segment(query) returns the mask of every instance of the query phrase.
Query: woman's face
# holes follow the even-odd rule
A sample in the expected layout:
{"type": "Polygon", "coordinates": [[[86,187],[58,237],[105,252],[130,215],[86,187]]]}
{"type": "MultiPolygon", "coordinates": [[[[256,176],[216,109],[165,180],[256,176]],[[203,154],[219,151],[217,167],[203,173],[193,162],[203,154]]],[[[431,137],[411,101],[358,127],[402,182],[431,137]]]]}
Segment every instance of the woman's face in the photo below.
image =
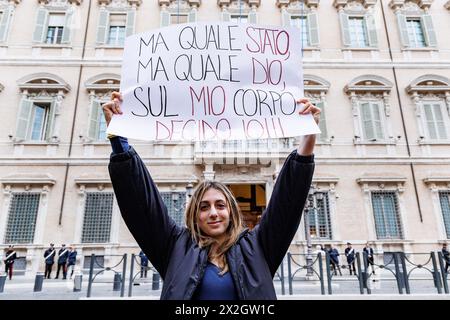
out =
{"type": "Polygon", "coordinates": [[[198,216],[198,224],[202,232],[211,237],[221,241],[230,223],[230,215],[225,196],[222,192],[210,187],[205,193],[200,203],[200,212],[198,216]]]}

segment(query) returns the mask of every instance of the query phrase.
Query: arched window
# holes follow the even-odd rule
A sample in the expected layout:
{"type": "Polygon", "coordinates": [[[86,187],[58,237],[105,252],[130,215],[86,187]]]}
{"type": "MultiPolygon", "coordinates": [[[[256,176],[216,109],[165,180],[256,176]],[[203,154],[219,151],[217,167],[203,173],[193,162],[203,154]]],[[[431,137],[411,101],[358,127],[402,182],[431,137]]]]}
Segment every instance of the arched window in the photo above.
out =
{"type": "Polygon", "coordinates": [[[14,142],[27,141],[45,141],[55,143],[59,142],[60,126],[60,121],[59,117],[62,103],[66,93],[70,90],[70,86],[62,79],[55,75],[47,73],[40,73],[27,76],[18,80],[18,86],[22,94],[17,117],[16,134],[14,138],[14,142]]]}
{"type": "Polygon", "coordinates": [[[222,21],[229,21],[237,23],[250,23],[254,24],[258,23],[258,15],[257,10],[260,5],[261,0],[218,0],[218,4],[221,9],[221,17],[222,21]]]}
{"type": "Polygon", "coordinates": [[[382,144],[395,143],[395,139],[392,132],[392,127],[390,117],[390,111],[389,96],[392,85],[390,81],[382,77],[374,75],[364,75],[356,78],[349,83],[343,90],[350,96],[354,120],[355,142],[360,143],[373,143],[382,144]]]}
{"type": "Polygon", "coordinates": [[[450,105],[450,80],[445,77],[437,75],[425,75],[413,80],[406,90],[414,102],[416,108],[415,113],[417,118],[417,122],[419,130],[419,143],[423,144],[438,143],[450,143],[450,117],[449,113],[450,105]]]}
{"type": "Polygon", "coordinates": [[[331,141],[330,137],[328,133],[326,119],[326,114],[327,106],[326,95],[328,91],[330,86],[329,82],[319,77],[311,75],[305,74],[304,77],[304,87],[305,97],[309,98],[315,105],[321,109],[321,115],[320,119],[319,126],[321,133],[319,137],[319,142],[326,143],[331,141]]]}
{"type": "Polygon", "coordinates": [[[88,118],[88,124],[86,132],[86,138],[84,140],[85,142],[106,141],[106,122],[104,118],[101,105],[110,100],[111,92],[120,90],[120,75],[114,74],[102,74],[86,80],[85,86],[89,93],[89,100],[90,102],[88,118]]]}

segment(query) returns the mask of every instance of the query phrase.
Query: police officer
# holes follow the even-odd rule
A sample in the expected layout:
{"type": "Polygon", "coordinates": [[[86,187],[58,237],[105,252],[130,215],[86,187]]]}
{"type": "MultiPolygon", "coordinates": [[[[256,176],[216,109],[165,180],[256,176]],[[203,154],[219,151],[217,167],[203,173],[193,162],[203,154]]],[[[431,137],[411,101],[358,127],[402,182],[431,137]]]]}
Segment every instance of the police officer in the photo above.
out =
{"type": "Polygon", "coordinates": [[[142,278],[144,275],[144,278],[147,278],[148,264],[149,261],[147,257],[143,251],[141,250],[139,254],[140,260],[141,270],[140,274],[140,278],[142,278]]]}
{"type": "Polygon", "coordinates": [[[70,268],[71,269],[70,278],[71,280],[74,272],[74,268],[76,263],[76,260],[77,252],[73,246],[71,246],[69,251],[68,256],[67,270],[68,272],[70,268]]]}
{"type": "Polygon", "coordinates": [[[371,248],[368,242],[367,242],[365,247],[363,249],[364,255],[368,265],[370,265],[372,269],[372,273],[375,274],[374,263],[374,253],[373,248],[371,248]]]}
{"type": "Polygon", "coordinates": [[[445,273],[448,273],[448,269],[450,265],[450,254],[447,248],[447,244],[445,242],[441,250],[444,260],[446,264],[445,265],[445,273]]]}
{"type": "Polygon", "coordinates": [[[342,276],[342,275],[339,263],[339,255],[340,255],[337,249],[332,246],[334,245],[330,245],[328,252],[330,259],[331,266],[334,272],[334,275],[337,275],[337,270],[338,270],[340,275],[342,276]]]}
{"type": "Polygon", "coordinates": [[[355,264],[355,251],[350,242],[347,242],[347,247],[345,250],[345,255],[347,259],[348,266],[350,271],[350,275],[352,275],[352,268],[353,270],[353,274],[356,275],[355,264]]]}
{"type": "Polygon", "coordinates": [[[66,265],[69,253],[68,249],[66,248],[65,244],[62,244],[62,246],[58,253],[58,262],[57,273],[55,279],[58,279],[61,267],[63,271],[63,280],[65,280],[67,276],[67,267],[66,265]]]}
{"type": "Polygon", "coordinates": [[[45,266],[45,271],[44,278],[50,279],[50,276],[54,262],[55,255],[56,251],[53,243],[51,243],[49,248],[44,252],[45,266]]]}
{"type": "Polygon", "coordinates": [[[13,267],[14,262],[17,257],[16,253],[14,250],[12,245],[10,245],[5,255],[4,264],[5,262],[5,273],[10,276],[9,277],[10,281],[12,279],[13,267]]]}

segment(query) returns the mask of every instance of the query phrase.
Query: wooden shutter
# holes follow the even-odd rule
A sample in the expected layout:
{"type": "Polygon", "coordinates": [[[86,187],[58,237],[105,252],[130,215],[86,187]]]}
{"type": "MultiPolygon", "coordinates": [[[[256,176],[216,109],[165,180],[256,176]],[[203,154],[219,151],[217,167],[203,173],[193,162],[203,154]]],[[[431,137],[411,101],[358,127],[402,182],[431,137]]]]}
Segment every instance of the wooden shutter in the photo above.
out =
{"type": "Polygon", "coordinates": [[[309,45],[312,46],[318,46],[319,44],[319,34],[318,21],[318,17],[317,13],[311,13],[307,15],[307,21],[309,36],[309,45]]]}
{"type": "Polygon", "coordinates": [[[30,127],[32,113],[33,107],[33,101],[28,99],[23,98],[20,103],[16,129],[16,139],[21,140],[27,140],[30,127]]]}
{"type": "Polygon", "coordinates": [[[95,141],[98,140],[99,120],[99,114],[101,110],[101,105],[99,101],[95,99],[94,99],[91,104],[89,120],[89,125],[88,134],[89,138],[95,141]]]}
{"type": "Polygon", "coordinates": [[[12,13],[12,9],[11,9],[8,7],[3,10],[2,11],[1,19],[0,24],[0,42],[2,42],[6,41],[10,22],[12,13]]]}
{"type": "Polygon", "coordinates": [[[431,15],[427,14],[426,14],[421,17],[421,22],[424,32],[425,38],[427,45],[433,47],[437,46],[437,41],[431,15]]]}
{"type": "Polygon", "coordinates": [[[377,29],[376,26],[375,22],[375,18],[373,14],[367,14],[366,16],[365,14],[365,19],[367,34],[369,45],[371,47],[378,47],[377,29]]]}
{"type": "Polygon", "coordinates": [[[109,29],[109,12],[106,10],[101,10],[99,16],[99,22],[97,28],[96,43],[99,44],[105,44],[109,29]]]}
{"type": "Polygon", "coordinates": [[[349,47],[347,46],[351,46],[351,40],[349,26],[348,14],[341,12],[340,11],[339,16],[341,28],[341,36],[343,45],[349,47]]]}
{"type": "Polygon", "coordinates": [[[132,9],[128,11],[126,17],[126,37],[130,36],[130,35],[134,34],[135,26],[136,9],[132,9]]]}
{"type": "Polygon", "coordinates": [[[36,22],[35,27],[33,35],[33,42],[38,43],[43,43],[44,41],[45,34],[47,27],[48,18],[49,14],[47,9],[41,8],[37,10],[36,22]]]}
{"type": "Polygon", "coordinates": [[[397,19],[400,37],[401,44],[405,47],[409,47],[410,46],[410,42],[408,34],[406,19],[406,16],[402,14],[398,13],[397,14],[397,19]]]}
{"type": "Polygon", "coordinates": [[[74,9],[73,8],[69,8],[66,13],[65,15],[64,30],[63,28],[62,40],[61,42],[66,44],[71,42],[71,29],[72,21],[74,13],[74,9]]]}

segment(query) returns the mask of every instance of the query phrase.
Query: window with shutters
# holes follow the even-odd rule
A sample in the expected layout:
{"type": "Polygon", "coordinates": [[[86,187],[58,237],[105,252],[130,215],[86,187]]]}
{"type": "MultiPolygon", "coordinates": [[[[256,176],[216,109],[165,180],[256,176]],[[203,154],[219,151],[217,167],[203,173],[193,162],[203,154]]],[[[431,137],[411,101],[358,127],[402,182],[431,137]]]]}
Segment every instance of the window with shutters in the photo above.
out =
{"type": "Polygon", "coordinates": [[[433,140],[447,140],[449,136],[448,134],[449,126],[449,120],[447,111],[445,107],[445,103],[438,101],[423,101],[422,105],[427,136],[428,139],[433,140]]]}
{"type": "Polygon", "coordinates": [[[329,91],[330,83],[324,79],[310,74],[306,74],[303,76],[305,97],[306,97],[321,110],[319,125],[321,132],[318,138],[318,143],[330,143],[331,139],[328,133],[327,122],[326,93],[329,91]]]}
{"type": "Polygon", "coordinates": [[[114,196],[112,192],[87,192],[86,195],[83,224],[81,242],[84,243],[105,243],[110,241],[111,224],[113,207],[113,200],[114,196]]]}
{"type": "Polygon", "coordinates": [[[77,10],[73,7],[62,8],[55,11],[49,7],[41,6],[37,11],[36,16],[36,20],[33,35],[33,43],[38,44],[55,45],[70,44],[73,34],[72,26],[75,10],[77,10]]]}
{"type": "Polygon", "coordinates": [[[446,190],[448,191],[440,191],[439,193],[439,197],[442,216],[443,218],[446,235],[447,238],[450,239],[450,191],[446,190]]]}
{"type": "Polygon", "coordinates": [[[354,139],[355,144],[378,144],[393,145],[397,143],[398,135],[394,130],[393,124],[391,118],[390,95],[390,91],[393,85],[389,80],[379,76],[373,75],[362,75],[352,80],[349,84],[345,86],[344,90],[349,96],[351,101],[355,134],[354,139]]]}
{"type": "Polygon", "coordinates": [[[46,38],[45,43],[50,44],[61,44],[64,27],[64,23],[65,17],[63,13],[53,13],[49,14],[49,20],[46,34],[46,38]]]}
{"type": "Polygon", "coordinates": [[[362,3],[355,1],[335,1],[334,5],[338,10],[341,33],[341,40],[344,47],[349,49],[368,48],[378,48],[378,39],[375,15],[374,2],[366,2],[362,3]]]}
{"type": "Polygon", "coordinates": [[[361,120],[361,124],[363,135],[363,140],[369,141],[384,140],[385,136],[384,132],[382,102],[380,101],[361,101],[359,105],[360,109],[361,120]]]}
{"type": "Polygon", "coordinates": [[[422,25],[420,19],[418,18],[407,18],[406,20],[406,24],[409,41],[410,47],[414,48],[417,47],[425,47],[426,43],[422,25]]]}
{"type": "Polygon", "coordinates": [[[110,21],[107,44],[109,45],[116,46],[123,46],[124,44],[126,32],[126,15],[124,14],[111,14],[110,17],[110,21]]]}
{"type": "Polygon", "coordinates": [[[217,2],[221,10],[221,21],[228,22],[258,24],[258,14],[257,10],[261,2],[257,0],[218,0],[217,2]]]}
{"type": "Polygon", "coordinates": [[[12,196],[9,209],[4,243],[33,243],[35,231],[37,215],[38,213],[40,201],[40,193],[20,192],[22,193],[13,193],[12,196]]]}
{"type": "Polygon", "coordinates": [[[47,98],[41,99],[35,99],[31,98],[25,98],[21,100],[17,122],[17,129],[16,137],[18,140],[31,141],[50,141],[54,135],[53,134],[55,111],[55,100],[48,100],[47,98]]]}
{"type": "Polygon", "coordinates": [[[418,143],[422,145],[429,144],[448,144],[450,140],[450,79],[441,75],[426,74],[415,79],[407,86],[406,91],[410,96],[415,107],[414,111],[417,121],[417,133],[419,137],[418,143]]]}
{"type": "Polygon", "coordinates": [[[433,48],[437,47],[437,40],[432,17],[429,13],[429,7],[432,2],[424,1],[417,2],[413,1],[408,1],[404,2],[391,2],[390,5],[396,16],[400,40],[402,47],[407,49],[422,48],[433,48]]]}
{"type": "Polygon", "coordinates": [[[278,4],[281,9],[281,17],[282,25],[288,27],[295,27],[300,29],[301,35],[299,40],[302,44],[302,48],[306,48],[317,47],[319,44],[319,30],[317,8],[318,2],[302,1],[285,1],[279,1],[278,4]]]}
{"type": "Polygon", "coordinates": [[[116,74],[104,73],[106,74],[100,74],[88,79],[85,83],[85,87],[89,93],[89,98],[90,102],[88,108],[89,112],[86,114],[87,124],[85,134],[81,137],[84,143],[90,143],[96,142],[102,143],[106,142],[106,122],[103,115],[102,105],[110,100],[111,95],[113,91],[120,91],[120,75],[116,74]]]}
{"type": "Polygon", "coordinates": [[[161,8],[160,15],[160,26],[162,27],[177,24],[197,22],[197,12],[199,5],[200,7],[201,2],[197,0],[158,0],[161,8]]]}
{"type": "Polygon", "coordinates": [[[396,192],[384,191],[372,191],[371,196],[372,206],[375,224],[377,239],[403,239],[403,235],[399,211],[398,197],[396,192]]]}
{"type": "Polygon", "coordinates": [[[367,47],[369,44],[367,35],[367,31],[364,17],[360,17],[356,16],[357,17],[349,17],[349,29],[351,45],[353,47],[367,47]]]}
{"type": "Polygon", "coordinates": [[[186,202],[186,192],[160,192],[161,196],[170,216],[176,222],[178,226],[182,227],[185,225],[184,218],[184,213],[186,202]]]}
{"type": "Polygon", "coordinates": [[[124,46],[125,38],[135,33],[135,24],[137,8],[141,3],[141,1],[131,0],[113,2],[105,0],[99,1],[101,5],[98,15],[98,19],[96,35],[96,44],[100,47],[106,47],[119,48],[124,46]]]}

